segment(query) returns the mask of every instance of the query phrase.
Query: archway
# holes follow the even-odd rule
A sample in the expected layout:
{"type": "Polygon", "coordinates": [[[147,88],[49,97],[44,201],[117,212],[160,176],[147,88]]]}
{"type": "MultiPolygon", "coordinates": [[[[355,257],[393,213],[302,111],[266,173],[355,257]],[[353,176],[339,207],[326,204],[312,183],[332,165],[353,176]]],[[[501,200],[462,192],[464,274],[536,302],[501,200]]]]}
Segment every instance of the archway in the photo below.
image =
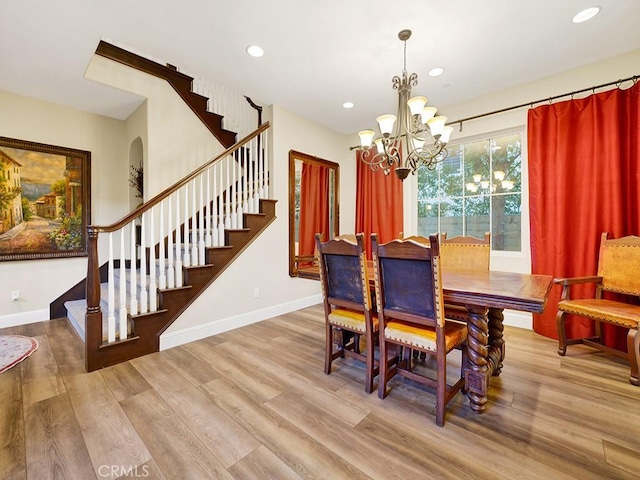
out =
{"type": "Polygon", "coordinates": [[[144,201],[143,150],[143,144],[141,138],[138,137],[132,141],[129,152],[129,199],[130,211],[136,208],[144,201]]]}

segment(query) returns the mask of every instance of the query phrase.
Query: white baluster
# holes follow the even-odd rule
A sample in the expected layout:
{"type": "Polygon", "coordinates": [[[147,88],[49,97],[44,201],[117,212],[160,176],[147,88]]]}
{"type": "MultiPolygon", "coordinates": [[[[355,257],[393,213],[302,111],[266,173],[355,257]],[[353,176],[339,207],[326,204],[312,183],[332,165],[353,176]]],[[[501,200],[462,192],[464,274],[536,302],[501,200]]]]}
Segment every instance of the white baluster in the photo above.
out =
{"type": "Polygon", "coordinates": [[[191,262],[189,242],[188,219],[189,218],[188,199],[188,183],[184,185],[185,193],[184,199],[185,201],[184,210],[184,230],[183,228],[184,236],[184,247],[183,266],[187,267],[191,266],[191,262]]]}
{"type": "Polygon", "coordinates": [[[126,296],[126,275],[125,252],[125,232],[123,227],[120,231],[120,246],[119,293],[119,339],[123,340],[127,338],[127,319],[126,296]]]}
{"type": "MultiPolygon", "coordinates": [[[[225,217],[224,223],[225,225],[225,229],[231,229],[230,203],[229,197],[227,196],[226,200],[223,196],[224,201],[225,217]]],[[[230,179],[230,171],[229,167],[230,165],[229,161],[230,157],[228,155],[225,160],[226,160],[226,188],[228,189],[231,182],[230,179]]],[[[223,190],[221,196],[224,192],[223,190]]]]}
{"type": "Polygon", "coordinates": [[[219,238],[218,243],[219,246],[225,246],[225,233],[224,235],[225,228],[225,224],[223,212],[224,211],[223,198],[223,186],[222,182],[223,177],[222,168],[223,164],[223,160],[218,161],[220,171],[219,174],[220,181],[218,193],[218,207],[219,213],[218,234],[219,238]]]}
{"type": "Polygon", "coordinates": [[[255,183],[253,201],[254,199],[254,211],[259,213],[259,195],[261,182],[260,171],[260,148],[257,148],[255,162],[255,183]]]}
{"type": "Polygon", "coordinates": [[[149,241],[149,276],[150,274],[149,283],[149,310],[153,312],[157,311],[157,298],[156,267],[155,244],[155,221],[154,206],[149,212],[150,216],[149,241]]]}
{"type": "Polygon", "coordinates": [[[159,241],[159,267],[158,288],[162,290],[166,288],[167,284],[167,280],[165,272],[165,252],[164,229],[164,201],[160,201],[160,212],[159,241]]]}
{"type": "MultiPolygon", "coordinates": [[[[237,209],[236,213],[237,223],[237,228],[242,229],[243,227],[243,219],[242,196],[242,179],[241,162],[239,161],[234,163],[234,170],[237,164],[238,173],[237,180],[237,192],[236,196],[237,200],[237,209]]],[[[243,153],[238,151],[238,154],[243,153]]]]}
{"type": "Polygon", "coordinates": [[[213,178],[212,182],[213,186],[212,196],[213,200],[212,205],[212,246],[216,247],[220,245],[219,241],[218,222],[218,205],[217,190],[216,163],[212,167],[212,172],[213,178]]]}
{"type": "Polygon", "coordinates": [[[146,272],[147,268],[146,261],[146,224],[145,213],[142,214],[141,221],[140,255],[140,313],[144,314],[148,312],[148,294],[146,284],[147,286],[147,276],[146,272]]]}
{"type": "Polygon", "coordinates": [[[167,282],[168,288],[175,288],[174,263],[173,238],[172,217],[172,198],[170,195],[167,200],[168,200],[167,227],[167,233],[168,231],[167,240],[167,282]]]}
{"type": "Polygon", "coordinates": [[[131,232],[130,233],[130,266],[129,270],[130,276],[130,304],[129,311],[130,315],[134,316],[138,314],[137,286],[136,271],[137,267],[136,242],[136,231],[135,220],[130,223],[131,232]]]}
{"type": "Polygon", "coordinates": [[[251,146],[248,168],[249,188],[248,197],[249,209],[251,213],[256,213],[255,204],[254,191],[255,193],[255,173],[254,169],[257,147],[254,141],[251,146]]]}
{"type": "Polygon", "coordinates": [[[205,223],[206,207],[204,204],[203,192],[204,188],[203,181],[203,173],[200,176],[200,196],[199,194],[200,214],[198,219],[199,239],[198,245],[199,261],[199,265],[205,265],[205,229],[204,225],[205,223]]]}
{"type": "Polygon", "coordinates": [[[176,197],[176,233],[175,256],[175,283],[176,287],[183,287],[183,271],[182,269],[183,265],[181,260],[182,256],[181,247],[182,249],[180,214],[180,191],[178,190],[175,195],[176,197]]]}
{"type": "Polygon", "coordinates": [[[248,177],[249,169],[249,157],[250,153],[251,143],[243,150],[243,196],[242,194],[243,202],[243,211],[248,213],[252,213],[249,208],[249,204],[248,200],[249,194],[249,181],[248,177]]]}
{"type": "Polygon", "coordinates": [[[231,206],[231,229],[238,229],[237,220],[237,215],[236,192],[236,170],[235,165],[236,163],[233,155],[228,158],[230,158],[229,167],[231,170],[231,182],[229,190],[230,190],[230,199],[229,199],[231,206]]]}
{"type": "Polygon", "coordinates": [[[208,168],[206,172],[206,199],[204,208],[205,216],[205,232],[206,230],[205,243],[206,247],[210,247],[213,246],[211,222],[212,211],[211,202],[211,181],[210,177],[212,168],[208,168]]]}
{"type": "Polygon", "coordinates": [[[262,160],[262,181],[261,185],[260,198],[267,198],[268,194],[268,173],[266,159],[267,146],[266,143],[267,139],[267,135],[260,134],[263,140],[263,144],[261,146],[261,154],[260,156],[262,160]]]}
{"type": "Polygon", "coordinates": [[[192,252],[191,261],[193,266],[198,265],[199,258],[198,249],[198,238],[197,217],[196,190],[196,184],[195,179],[192,184],[192,209],[191,228],[192,252]]]}
{"type": "Polygon", "coordinates": [[[113,243],[112,236],[112,232],[109,233],[108,258],[108,286],[107,284],[108,296],[107,301],[108,307],[107,340],[109,344],[115,341],[115,296],[114,273],[113,243]]]}

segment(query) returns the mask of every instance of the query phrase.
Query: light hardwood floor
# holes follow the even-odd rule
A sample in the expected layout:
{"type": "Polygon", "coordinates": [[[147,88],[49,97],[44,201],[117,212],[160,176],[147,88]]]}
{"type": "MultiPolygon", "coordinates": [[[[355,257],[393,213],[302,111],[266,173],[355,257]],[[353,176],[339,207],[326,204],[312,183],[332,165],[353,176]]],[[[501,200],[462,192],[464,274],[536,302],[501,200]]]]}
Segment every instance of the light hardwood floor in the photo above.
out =
{"type": "MultiPolygon", "coordinates": [[[[38,351],[20,365],[0,375],[0,479],[92,478],[207,479],[412,479],[450,478],[461,479],[640,479],[640,388],[628,384],[628,366],[585,347],[569,347],[567,358],[557,356],[557,343],[527,330],[505,328],[507,352],[503,374],[492,379],[488,409],[483,415],[474,414],[461,394],[449,405],[443,429],[434,425],[434,393],[405,379],[393,378],[386,400],[364,393],[364,367],[353,360],[338,360],[331,375],[323,374],[323,326],[319,305],[88,374],[83,371],[83,347],[64,319],[5,329],[0,333],[31,335],[41,343],[38,351]]],[[[457,368],[455,355],[451,361],[451,375],[457,368]]]]}

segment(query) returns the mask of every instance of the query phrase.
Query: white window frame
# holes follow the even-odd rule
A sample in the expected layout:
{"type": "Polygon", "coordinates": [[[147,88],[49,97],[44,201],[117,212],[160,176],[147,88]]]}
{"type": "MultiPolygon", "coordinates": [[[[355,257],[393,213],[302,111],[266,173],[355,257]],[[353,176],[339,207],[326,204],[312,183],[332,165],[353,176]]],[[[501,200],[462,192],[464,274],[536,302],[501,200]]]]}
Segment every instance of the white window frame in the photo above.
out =
{"type": "MultiPolygon", "coordinates": [[[[461,136],[457,131],[455,138],[448,145],[453,146],[518,133],[522,134],[521,173],[521,245],[520,251],[491,251],[491,270],[510,271],[524,273],[531,273],[529,196],[528,180],[527,131],[524,125],[473,135],[461,136]]],[[[410,175],[404,182],[403,188],[404,214],[404,235],[412,235],[417,233],[418,216],[417,197],[417,175],[410,175]]]]}

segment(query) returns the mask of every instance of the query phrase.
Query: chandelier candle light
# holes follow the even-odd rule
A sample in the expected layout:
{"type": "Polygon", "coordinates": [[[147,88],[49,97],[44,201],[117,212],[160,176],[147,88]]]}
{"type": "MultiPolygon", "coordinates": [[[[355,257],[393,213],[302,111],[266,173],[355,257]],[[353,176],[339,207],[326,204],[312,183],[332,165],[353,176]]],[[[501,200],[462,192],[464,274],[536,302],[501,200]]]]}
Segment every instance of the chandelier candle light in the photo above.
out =
{"type": "Polygon", "coordinates": [[[500,183],[493,183],[488,180],[483,180],[481,174],[477,174],[473,175],[473,182],[466,183],[466,189],[472,193],[477,193],[480,187],[484,191],[490,190],[495,193],[500,187],[505,191],[513,190],[514,185],[514,181],[505,179],[505,172],[498,170],[493,172],[495,180],[500,183]]]}
{"type": "Polygon", "coordinates": [[[398,90],[398,106],[397,115],[386,114],[379,116],[377,120],[382,136],[374,141],[375,132],[371,130],[363,130],[358,133],[361,143],[360,147],[352,147],[364,150],[360,159],[374,171],[381,169],[387,176],[396,163],[395,173],[402,182],[410,173],[414,174],[420,165],[433,169],[436,163],[445,159],[448,153],[445,147],[454,128],[445,125],[447,116],[436,116],[437,108],[426,105],[428,98],[421,96],[410,97],[412,87],[418,84],[418,76],[414,73],[408,76],[406,68],[406,43],[413,33],[406,29],[399,32],[398,37],[404,44],[404,63],[401,77],[395,75],[392,80],[393,89],[398,90]],[[375,151],[371,145],[375,144],[375,151]]]}

